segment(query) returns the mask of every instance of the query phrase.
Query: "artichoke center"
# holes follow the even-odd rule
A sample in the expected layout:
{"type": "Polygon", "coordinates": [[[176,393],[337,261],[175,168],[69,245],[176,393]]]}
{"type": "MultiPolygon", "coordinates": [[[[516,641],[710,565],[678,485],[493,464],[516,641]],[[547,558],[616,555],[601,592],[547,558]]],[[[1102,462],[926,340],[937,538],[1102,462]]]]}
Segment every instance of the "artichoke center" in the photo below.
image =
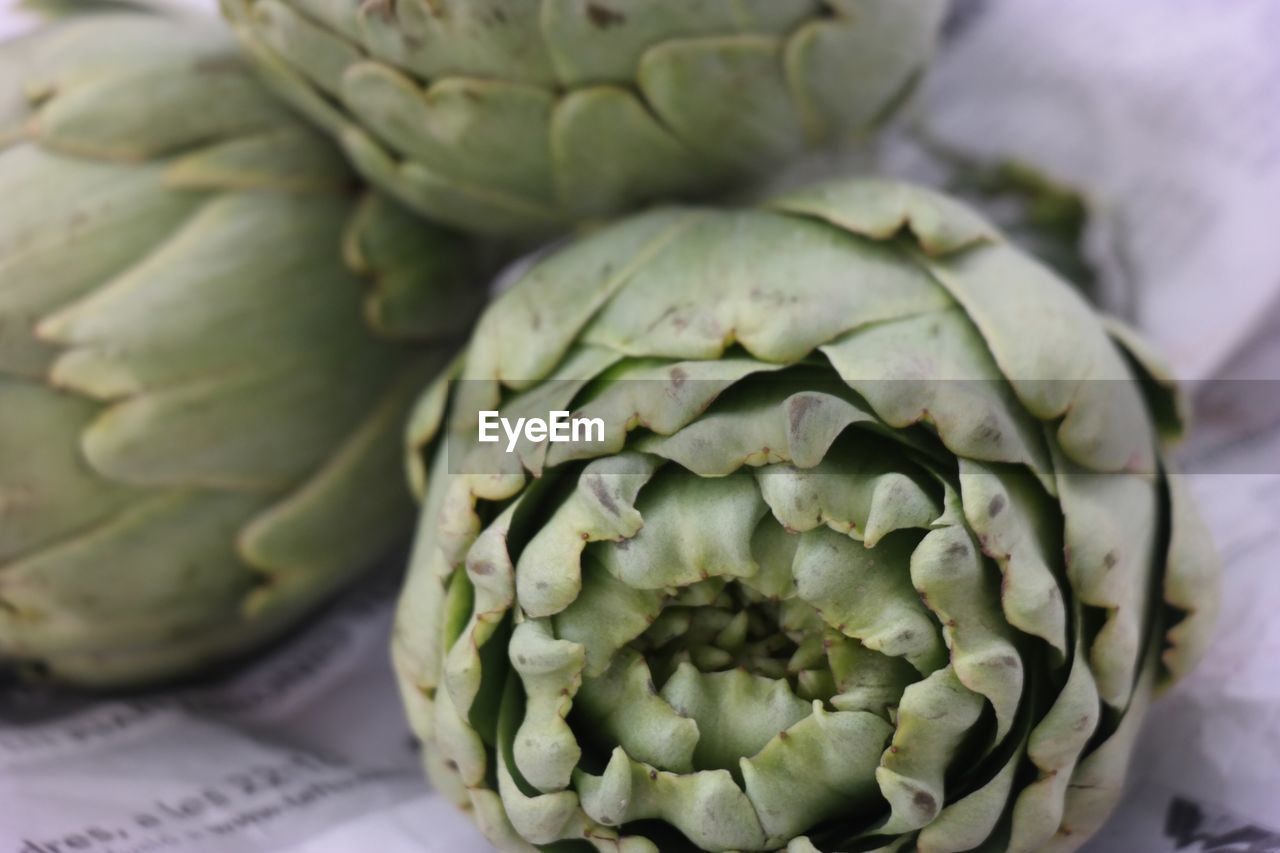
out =
{"type": "Polygon", "coordinates": [[[740,668],[754,675],[790,680],[794,689],[803,661],[799,653],[805,635],[794,623],[789,631],[783,602],[765,599],[757,592],[735,582],[725,583],[707,581],[712,590],[720,587],[711,604],[702,607],[681,605],[668,607],[647,631],[633,642],[632,647],[647,659],[656,681],[664,682],[680,663],[688,662],[705,674],[740,668]]]}

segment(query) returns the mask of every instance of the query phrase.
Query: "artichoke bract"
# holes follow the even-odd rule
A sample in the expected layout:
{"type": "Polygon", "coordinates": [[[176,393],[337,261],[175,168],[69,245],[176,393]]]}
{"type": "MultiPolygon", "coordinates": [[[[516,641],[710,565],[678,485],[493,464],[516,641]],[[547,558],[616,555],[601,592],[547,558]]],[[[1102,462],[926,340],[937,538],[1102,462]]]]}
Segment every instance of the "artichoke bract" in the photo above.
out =
{"type": "Polygon", "coordinates": [[[364,197],[338,150],[255,83],[220,24],[135,12],[75,16],[0,48],[0,502],[0,660],[86,685],[115,687],[179,675],[263,643],[386,552],[412,529],[413,501],[402,479],[402,429],[416,391],[443,362],[447,341],[461,338],[479,300],[468,286],[469,254],[457,237],[425,226],[383,198],[364,197]]]}
{"type": "Polygon", "coordinates": [[[468,230],[521,237],[551,234],[576,221],[622,210],[652,200],[670,200],[730,188],[768,174],[805,149],[860,137],[903,100],[929,59],[944,10],[943,0],[542,0],[222,0],[222,8],[277,89],[335,135],[364,175],[424,215],[468,230]]]}
{"type": "Polygon", "coordinates": [[[602,850],[1070,850],[1082,845],[1118,798],[1131,746],[1154,691],[1191,668],[1203,649],[1216,606],[1216,554],[1163,449],[1182,427],[1174,383],[1132,332],[1099,318],[1071,287],[957,202],[911,185],[864,180],[818,186],[750,209],[661,208],[600,230],[540,260],[485,312],[465,356],[421,399],[410,426],[412,471],[424,505],[392,646],[405,703],[435,785],[468,808],[498,846],[519,850],[576,838],[602,850]],[[561,413],[585,428],[548,441],[549,427],[512,428],[561,413]],[[498,442],[479,440],[498,415],[505,422],[498,442]]]}

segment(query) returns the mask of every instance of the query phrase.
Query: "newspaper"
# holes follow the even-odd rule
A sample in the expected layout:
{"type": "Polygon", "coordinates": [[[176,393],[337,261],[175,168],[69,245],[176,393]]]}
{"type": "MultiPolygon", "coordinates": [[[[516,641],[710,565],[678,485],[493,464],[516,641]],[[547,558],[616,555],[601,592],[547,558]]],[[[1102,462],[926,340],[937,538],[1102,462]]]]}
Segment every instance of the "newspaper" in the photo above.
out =
{"type": "MultiPolygon", "coordinates": [[[[1280,88],[1280,3],[1275,0],[1137,0],[957,0],[943,54],[920,94],[912,119],[944,145],[993,162],[1014,157],[1084,191],[1094,214],[1090,241],[1108,283],[1102,299],[1157,340],[1195,392],[1206,428],[1184,453],[1188,476],[1226,558],[1224,617],[1214,646],[1198,672],[1155,705],[1136,753],[1127,796],[1087,851],[1280,851],[1280,622],[1270,612],[1280,601],[1280,540],[1275,535],[1280,503],[1280,322],[1280,110],[1275,109],[1280,88]]],[[[386,645],[397,579],[394,568],[358,586],[300,632],[255,662],[210,683],[154,694],[98,700],[18,685],[0,693],[0,853],[256,853],[260,851],[489,851],[468,819],[430,791],[422,778],[387,660],[386,645]]],[[[0,38],[21,31],[31,20],[0,0],[0,38]]]]}

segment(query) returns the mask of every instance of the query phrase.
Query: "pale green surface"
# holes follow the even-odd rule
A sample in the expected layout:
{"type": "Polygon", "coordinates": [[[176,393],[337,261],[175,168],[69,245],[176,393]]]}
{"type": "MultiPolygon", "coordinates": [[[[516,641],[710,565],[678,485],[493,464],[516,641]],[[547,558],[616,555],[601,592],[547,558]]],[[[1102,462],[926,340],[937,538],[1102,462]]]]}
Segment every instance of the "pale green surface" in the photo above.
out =
{"type": "Polygon", "coordinates": [[[1131,333],[1100,319],[1070,286],[1014,248],[969,209],[921,188],[863,179],[796,193],[751,210],[662,208],[600,230],[545,257],[486,311],[460,364],[422,397],[407,438],[424,508],[392,645],[407,709],[436,787],[472,811],[493,842],[512,850],[577,838],[601,850],[902,850],[1066,850],[1081,845],[1119,798],[1129,746],[1158,680],[1184,673],[1201,654],[1216,604],[1216,557],[1192,508],[1166,475],[1162,439],[1178,434],[1176,388],[1131,333]],[[515,416],[563,408],[607,420],[605,444],[501,446],[474,442],[476,410],[515,416]]]}
{"type": "Polygon", "coordinates": [[[353,175],[331,143],[296,120],[257,84],[218,25],[123,12],[66,19],[0,49],[0,196],[5,200],[0,225],[0,660],[94,687],[134,684],[181,675],[242,652],[277,634],[404,538],[414,511],[400,475],[400,434],[409,403],[445,355],[441,344],[462,334],[477,298],[466,278],[462,244],[377,197],[360,198],[353,175]]]}
{"type": "Polygon", "coordinates": [[[657,201],[700,196],[763,179],[808,148],[857,141],[905,98],[929,61],[946,0],[374,0],[220,0],[223,11],[276,89],[340,140],[364,176],[430,218],[472,231],[513,236],[546,236],[574,223],[657,201]]]}

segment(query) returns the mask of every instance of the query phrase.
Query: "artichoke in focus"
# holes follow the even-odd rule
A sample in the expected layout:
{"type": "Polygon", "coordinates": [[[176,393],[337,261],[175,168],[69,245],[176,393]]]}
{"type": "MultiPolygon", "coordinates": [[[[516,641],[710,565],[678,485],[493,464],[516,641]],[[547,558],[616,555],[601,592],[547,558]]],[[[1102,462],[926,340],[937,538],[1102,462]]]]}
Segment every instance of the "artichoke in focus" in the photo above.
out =
{"type": "Polygon", "coordinates": [[[424,498],[410,572],[400,603],[392,648],[404,699],[434,784],[472,812],[487,836],[504,849],[554,848],[573,840],[605,851],[1075,850],[1102,822],[1120,794],[1132,743],[1155,691],[1190,669],[1202,652],[1216,607],[1217,556],[1163,449],[1181,431],[1181,409],[1172,380],[1133,333],[1096,315],[1073,289],[955,200],[910,185],[863,179],[796,192],[751,209],[664,207],[605,228],[542,259],[486,311],[463,358],[422,397],[410,426],[412,474],[424,498]],[[558,443],[532,431],[481,443],[477,426],[494,411],[510,423],[563,411],[588,427],[558,443]]]}
{"type": "Polygon", "coordinates": [[[223,0],[220,5],[277,89],[337,137],[364,176],[430,218],[475,232],[523,237],[552,234],[576,221],[617,212],[646,202],[706,194],[765,176],[807,148],[843,142],[864,134],[904,99],[929,59],[945,9],[941,0],[518,0],[223,0]]]}
{"type": "Polygon", "coordinates": [[[458,238],[426,226],[382,198],[363,195],[338,150],[259,87],[238,57],[234,39],[215,21],[121,12],[75,16],[0,47],[0,423],[0,662],[88,686],[120,686],[177,676],[252,648],[277,634],[410,533],[414,503],[402,480],[402,429],[416,390],[443,363],[449,339],[460,339],[479,302],[468,286],[470,255],[458,238]]]}

